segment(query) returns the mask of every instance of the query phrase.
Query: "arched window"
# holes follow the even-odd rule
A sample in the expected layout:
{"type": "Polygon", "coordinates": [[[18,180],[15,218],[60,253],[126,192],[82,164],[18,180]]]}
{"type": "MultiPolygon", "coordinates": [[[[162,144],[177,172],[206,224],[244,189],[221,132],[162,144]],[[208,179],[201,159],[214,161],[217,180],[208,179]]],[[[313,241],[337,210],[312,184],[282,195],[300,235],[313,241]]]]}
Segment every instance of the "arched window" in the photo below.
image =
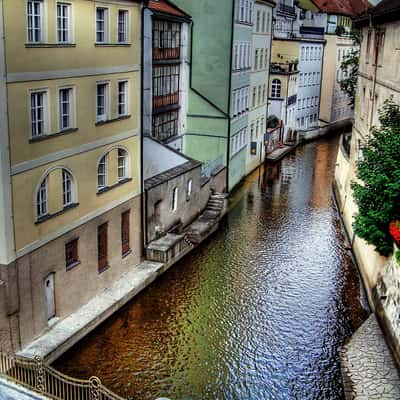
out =
{"type": "Polygon", "coordinates": [[[128,178],[128,154],[126,150],[118,148],[118,180],[120,181],[124,180],[128,178]]]}
{"type": "Polygon", "coordinates": [[[97,175],[97,182],[98,190],[104,189],[107,185],[107,155],[106,155],[101,158],[101,159],[98,166],[97,175]]]}
{"type": "Polygon", "coordinates": [[[176,211],[176,210],[178,206],[178,196],[179,190],[178,188],[174,188],[173,190],[172,203],[172,211],[176,211]]]}
{"type": "Polygon", "coordinates": [[[72,204],[73,202],[73,179],[70,173],[67,171],[63,169],[62,171],[63,191],[63,206],[66,207],[72,204]]]}
{"type": "Polygon", "coordinates": [[[47,215],[48,213],[48,202],[47,197],[48,199],[47,188],[47,178],[48,177],[44,178],[39,187],[37,193],[36,204],[37,214],[37,218],[41,218],[47,215]]]}
{"type": "Polygon", "coordinates": [[[191,197],[192,191],[192,179],[189,179],[187,183],[187,201],[189,201],[191,197]]]}
{"type": "Polygon", "coordinates": [[[272,92],[271,94],[273,98],[280,98],[281,96],[281,81],[278,79],[274,79],[272,82],[272,92]]]}

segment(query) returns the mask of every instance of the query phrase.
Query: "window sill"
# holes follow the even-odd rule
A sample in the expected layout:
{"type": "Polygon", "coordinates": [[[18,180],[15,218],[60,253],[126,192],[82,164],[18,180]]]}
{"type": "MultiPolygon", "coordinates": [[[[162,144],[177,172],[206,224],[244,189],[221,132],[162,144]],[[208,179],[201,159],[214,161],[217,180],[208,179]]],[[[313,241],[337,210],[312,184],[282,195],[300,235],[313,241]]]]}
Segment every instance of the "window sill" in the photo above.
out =
{"type": "Polygon", "coordinates": [[[130,43],[94,43],[95,47],[130,47],[133,45],[130,43]]]}
{"type": "Polygon", "coordinates": [[[108,270],[110,267],[111,266],[107,265],[103,267],[98,269],[98,273],[100,274],[108,270]]]}
{"type": "Polygon", "coordinates": [[[39,218],[35,221],[35,225],[39,225],[40,224],[56,217],[70,210],[79,206],[79,203],[74,203],[65,207],[61,210],[57,212],[52,214],[48,214],[44,216],[39,218]]]}
{"type": "Polygon", "coordinates": [[[73,269],[82,263],[80,262],[82,261],[78,260],[66,266],[66,271],[69,271],[73,269]]]}
{"type": "Polygon", "coordinates": [[[111,186],[108,186],[98,190],[97,193],[98,196],[109,191],[126,183],[132,181],[132,178],[126,178],[111,186]]]}
{"type": "Polygon", "coordinates": [[[69,128],[71,129],[66,129],[59,132],[41,135],[42,136],[33,137],[29,139],[29,143],[32,143],[39,142],[53,138],[58,137],[72,133],[78,131],[78,128],[69,128]]]}
{"type": "Polygon", "coordinates": [[[51,43],[39,42],[37,43],[25,43],[25,48],[75,48],[77,44],[73,43],[51,43]]]}
{"type": "Polygon", "coordinates": [[[131,253],[132,255],[132,251],[130,248],[129,250],[121,254],[123,255],[121,256],[122,258],[123,259],[130,255],[131,253]]]}
{"type": "Polygon", "coordinates": [[[120,116],[112,119],[109,119],[101,121],[98,121],[94,124],[97,126],[99,126],[107,124],[118,121],[128,119],[132,116],[129,114],[127,115],[120,116]]]}

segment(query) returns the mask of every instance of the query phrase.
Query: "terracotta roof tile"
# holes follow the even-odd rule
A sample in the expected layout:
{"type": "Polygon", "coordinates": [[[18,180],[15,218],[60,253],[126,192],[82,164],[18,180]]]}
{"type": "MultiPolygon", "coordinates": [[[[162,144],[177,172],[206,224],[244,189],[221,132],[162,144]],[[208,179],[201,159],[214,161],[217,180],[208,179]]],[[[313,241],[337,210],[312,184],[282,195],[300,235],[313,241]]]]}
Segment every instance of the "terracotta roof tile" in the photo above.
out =
{"type": "Polygon", "coordinates": [[[331,14],[335,14],[344,15],[352,17],[356,16],[366,11],[370,6],[368,0],[313,0],[314,4],[323,12],[331,14]]]}
{"type": "Polygon", "coordinates": [[[164,0],[149,0],[148,7],[151,10],[169,14],[172,15],[182,17],[188,17],[188,16],[176,7],[175,7],[170,3],[164,0]]]}

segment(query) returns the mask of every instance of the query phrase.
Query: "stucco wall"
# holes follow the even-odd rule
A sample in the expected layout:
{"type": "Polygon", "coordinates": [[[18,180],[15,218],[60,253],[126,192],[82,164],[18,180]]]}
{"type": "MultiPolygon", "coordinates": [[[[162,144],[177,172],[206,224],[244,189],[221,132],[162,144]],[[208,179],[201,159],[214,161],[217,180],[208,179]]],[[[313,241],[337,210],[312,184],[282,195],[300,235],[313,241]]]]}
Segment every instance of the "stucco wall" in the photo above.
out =
{"type": "Polygon", "coordinates": [[[180,223],[184,226],[191,222],[200,212],[205,206],[208,199],[204,200],[200,195],[200,188],[201,166],[194,169],[165,182],[146,191],[146,206],[147,212],[146,216],[147,226],[147,241],[149,242],[157,238],[157,233],[166,232],[175,225],[180,223]],[[175,211],[172,208],[173,189],[178,188],[178,205],[175,211]],[[192,179],[192,192],[189,200],[187,197],[187,187],[189,179],[192,179]],[[158,203],[158,211],[156,214],[155,207],[158,203]]]}
{"type": "Polygon", "coordinates": [[[45,330],[48,325],[44,289],[44,281],[49,273],[55,272],[55,291],[56,317],[64,318],[87,302],[95,295],[109,286],[125,272],[140,262],[142,256],[141,251],[141,197],[139,196],[73,230],[31,253],[17,260],[19,292],[20,307],[19,314],[21,342],[22,347],[45,330]],[[109,268],[102,273],[98,271],[97,231],[98,226],[108,221],[108,254],[109,268]],[[126,256],[122,258],[121,237],[121,213],[130,209],[130,243],[132,252],[126,256]],[[67,271],[65,263],[65,244],[76,238],[79,238],[79,256],[80,264],[72,269],[67,271]]]}

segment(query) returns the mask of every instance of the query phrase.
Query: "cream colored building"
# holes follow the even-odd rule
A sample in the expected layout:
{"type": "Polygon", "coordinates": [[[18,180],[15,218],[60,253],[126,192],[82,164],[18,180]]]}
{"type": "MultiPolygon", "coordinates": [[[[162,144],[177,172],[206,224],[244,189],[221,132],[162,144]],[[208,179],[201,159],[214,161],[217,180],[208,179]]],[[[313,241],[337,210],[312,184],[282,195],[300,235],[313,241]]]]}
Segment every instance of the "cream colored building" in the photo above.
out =
{"type": "Polygon", "coordinates": [[[3,349],[16,350],[23,347],[50,327],[76,310],[141,260],[141,184],[140,123],[141,3],[136,1],[90,0],[0,0],[0,49],[0,238],[0,297],[0,345],[3,349]]]}
{"type": "Polygon", "coordinates": [[[360,156],[360,147],[368,139],[372,127],[378,124],[378,112],[384,101],[392,96],[395,103],[400,103],[400,2],[383,0],[380,4],[367,14],[355,22],[361,28],[362,38],[359,75],[355,111],[355,121],[352,134],[350,155],[346,154],[344,146],[340,147],[337,161],[336,176],[336,191],[347,231],[352,239],[354,251],[372,304],[371,292],[376,285],[378,275],[387,260],[376,253],[373,247],[369,245],[363,240],[354,235],[352,224],[354,215],[358,212],[354,202],[350,185],[356,178],[355,169],[356,162],[360,156]]]}

